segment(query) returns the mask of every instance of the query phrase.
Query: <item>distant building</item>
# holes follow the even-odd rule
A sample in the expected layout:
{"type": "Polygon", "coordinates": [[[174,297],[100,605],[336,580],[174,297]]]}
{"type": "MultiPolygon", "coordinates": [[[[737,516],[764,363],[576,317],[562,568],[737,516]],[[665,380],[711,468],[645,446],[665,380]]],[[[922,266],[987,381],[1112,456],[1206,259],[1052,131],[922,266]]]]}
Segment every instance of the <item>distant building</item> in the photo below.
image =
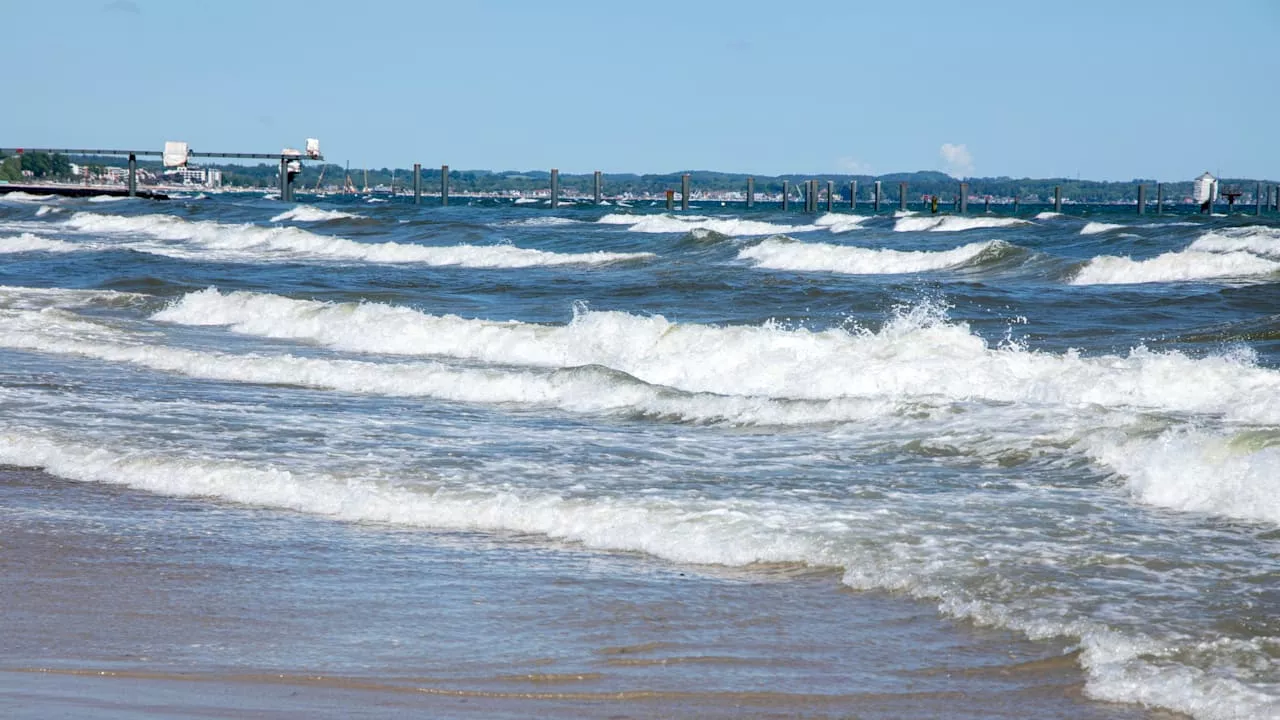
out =
{"type": "Polygon", "coordinates": [[[1208,172],[1207,171],[1193,181],[1193,191],[1192,195],[1195,203],[1200,204],[1208,203],[1216,199],[1218,192],[1218,180],[1208,172]]]}
{"type": "Polygon", "coordinates": [[[164,172],[163,179],[166,183],[185,185],[194,185],[209,188],[219,188],[222,184],[222,171],[217,169],[186,166],[171,169],[164,172]]]}

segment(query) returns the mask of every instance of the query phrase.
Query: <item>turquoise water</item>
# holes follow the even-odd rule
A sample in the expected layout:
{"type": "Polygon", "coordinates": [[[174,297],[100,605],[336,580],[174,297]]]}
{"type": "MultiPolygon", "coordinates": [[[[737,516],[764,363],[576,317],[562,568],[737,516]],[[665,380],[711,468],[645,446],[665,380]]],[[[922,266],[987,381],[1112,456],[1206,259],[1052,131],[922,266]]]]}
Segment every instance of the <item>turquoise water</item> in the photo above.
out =
{"type": "MultiPolygon", "coordinates": [[[[557,207],[486,200],[416,208],[403,198],[307,198],[296,208],[250,195],[216,195],[159,203],[14,197],[0,201],[0,464],[40,469],[72,487],[110,487],[210,508],[254,508],[264,524],[291,517],[333,532],[334,553],[355,553],[364,525],[405,538],[447,538],[450,552],[480,562],[495,537],[520,539],[504,567],[524,568],[523,594],[551,593],[575,553],[594,553],[611,587],[650,562],[666,572],[743,573],[764,583],[710,625],[727,633],[750,607],[788,602],[779,587],[866,598],[1000,636],[983,646],[1032,642],[1082,675],[1080,704],[1066,711],[1040,700],[1045,717],[1157,707],[1205,718],[1280,717],[1280,222],[1276,216],[1133,215],[1133,209],[1073,206],[1069,212],[950,216],[791,212],[708,202],[674,215],[648,202],[557,207]]],[[[832,696],[893,682],[858,678],[853,660],[799,631],[799,656],[822,674],[706,669],[705,685],[726,690],[785,676],[796,696],[832,696]]],[[[270,656],[241,640],[233,657],[161,646],[163,661],[217,670],[328,667],[359,675],[359,652],[319,640],[270,656]]],[[[287,571],[319,572],[306,543],[290,536],[272,549],[219,550],[232,558],[263,553],[287,571]]],[[[385,576],[316,591],[350,609],[381,602],[385,576]]],[[[35,495],[17,515],[82,512],[89,498],[35,495]]],[[[850,608],[820,602],[797,627],[812,628],[850,608]]],[[[607,690],[630,687],[596,668],[574,669],[607,690]]],[[[165,554],[200,545],[193,530],[162,542],[165,554]]],[[[29,649],[12,651],[10,669],[48,661],[29,649]]],[[[127,502],[101,522],[128,522],[138,509],[127,502]]],[[[216,512],[201,532],[218,533],[216,512]]],[[[453,652],[467,658],[465,632],[453,652]]]]}

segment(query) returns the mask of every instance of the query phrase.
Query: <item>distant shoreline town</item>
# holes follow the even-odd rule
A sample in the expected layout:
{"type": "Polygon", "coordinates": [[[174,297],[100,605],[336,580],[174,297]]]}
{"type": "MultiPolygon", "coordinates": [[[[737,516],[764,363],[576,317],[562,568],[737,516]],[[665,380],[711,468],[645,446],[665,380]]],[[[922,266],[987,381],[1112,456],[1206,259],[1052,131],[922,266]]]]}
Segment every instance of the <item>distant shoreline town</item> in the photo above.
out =
{"type": "MultiPolygon", "coordinates": [[[[802,183],[816,179],[823,188],[831,182],[833,201],[847,203],[852,183],[857,183],[858,201],[871,201],[874,183],[881,182],[884,203],[897,202],[900,183],[907,183],[907,202],[920,203],[936,196],[946,203],[957,199],[961,179],[934,171],[874,175],[816,174],[755,175],[690,170],[691,201],[745,201],[747,179],[753,177],[756,201],[781,202],[784,186],[792,199],[800,196],[802,183]]],[[[1157,180],[1137,178],[1124,182],[1053,178],[992,178],[965,178],[970,203],[989,202],[994,205],[1053,203],[1055,188],[1061,188],[1063,204],[1136,204],[1139,184],[1155,187],[1157,180]]],[[[244,165],[226,164],[165,168],[160,162],[138,162],[138,186],[161,191],[247,192],[270,191],[278,186],[278,168],[275,164],[244,165]]],[[[34,183],[117,189],[125,186],[127,169],[117,164],[120,159],[27,153],[19,166],[13,157],[0,159],[0,184],[34,183]]],[[[310,163],[295,177],[296,192],[314,195],[367,194],[412,195],[412,170],[383,168],[353,170],[331,163],[310,163]]],[[[505,199],[549,199],[551,171],[448,170],[450,196],[505,199]]],[[[683,173],[648,174],[602,173],[605,198],[627,200],[663,200],[669,190],[679,190],[683,173]]],[[[558,173],[560,198],[590,198],[593,193],[594,173],[558,173]]],[[[1217,181],[1224,188],[1237,188],[1238,202],[1247,205],[1255,203],[1254,190],[1261,184],[1263,202],[1273,202],[1269,191],[1276,181],[1226,178],[1217,181]]],[[[1162,184],[1166,204],[1195,204],[1193,179],[1162,184]]],[[[440,168],[423,169],[422,195],[439,196],[440,168]]]]}

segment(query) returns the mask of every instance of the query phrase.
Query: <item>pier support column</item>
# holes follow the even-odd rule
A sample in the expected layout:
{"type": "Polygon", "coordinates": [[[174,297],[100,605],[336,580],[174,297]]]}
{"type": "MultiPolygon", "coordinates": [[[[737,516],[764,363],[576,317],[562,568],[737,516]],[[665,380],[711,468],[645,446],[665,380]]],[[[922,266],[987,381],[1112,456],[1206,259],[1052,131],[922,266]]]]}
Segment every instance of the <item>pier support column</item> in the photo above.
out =
{"type": "Polygon", "coordinates": [[[598,205],[602,202],[602,176],[601,171],[594,171],[594,191],[593,195],[595,204],[598,205]]]}
{"type": "Polygon", "coordinates": [[[834,185],[834,181],[827,181],[827,195],[826,210],[829,214],[833,209],[834,185]]]}
{"type": "Polygon", "coordinates": [[[1054,191],[1054,212],[1060,213],[1062,209],[1061,189],[1060,186],[1055,186],[1054,191]]]}
{"type": "Polygon", "coordinates": [[[855,180],[850,182],[850,209],[856,211],[857,205],[857,188],[858,182],[855,180]]]}
{"type": "Polygon", "coordinates": [[[282,202],[286,202],[289,200],[288,193],[288,160],[282,156],[280,161],[279,170],[279,197],[282,202]]]}
{"type": "Polygon", "coordinates": [[[136,154],[130,153],[128,157],[128,170],[127,189],[129,197],[136,197],[137,193],[137,165],[136,154]]]}
{"type": "Polygon", "coordinates": [[[990,209],[991,199],[989,195],[985,197],[984,210],[984,214],[990,214],[990,209]]]}
{"type": "Polygon", "coordinates": [[[900,211],[905,212],[907,211],[907,190],[908,184],[905,182],[899,182],[899,196],[900,200],[899,207],[900,211]]]}
{"type": "Polygon", "coordinates": [[[674,191],[669,189],[665,191],[665,205],[667,211],[672,211],[674,206],[674,191]]]}
{"type": "Polygon", "coordinates": [[[1013,213],[1016,217],[1020,212],[1020,196],[1016,195],[1015,194],[1013,204],[1013,213]]]}
{"type": "Polygon", "coordinates": [[[1145,214],[1146,198],[1147,200],[1146,187],[1143,183],[1138,186],[1137,214],[1141,215],[1145,214]]]}
{"type": "Polygon", "coordinates": [[[1255,216],[1260,216],[1262,208],[1262,187],[1260,183],[1257,183],[1255,190],[1255,216]]]}
{"type": "Polygon", "coordinates": [[[550,207],[554,209],[558,207],[559,178],[558,169],[554,168],[550,170],[550,207]]]}
{"type": "Polygon", "coordinates": [[[441,206],[447,206],[449,202],[449,165],[442,165],[441,170],[440,182],[441,188],[441,206]]]}
{"type": "Polygon", "coordinates": [[[415,163],[413,167],[413,182],[414,204],[419,206],[421,203],[421,163],[415,163]]]}
{"type": "Polygon", "coordinates": [[[784,179],[782,182],[782,210],[786,212],[789,208],[789,181],[784,179]]]}
{"type": "Polygon", "coordinates": [[[1156,213],[1158,216],[1163,214],[1163,183],[1156,183],[1156,193],[1157,197],[1156,202],[1156,213]]]}
{"type": "Polygon", "coordinates": [[[689,208],[690,184],[690,175],[687,173],[683,173],[681,179],[681,210],[686,212],[689,208]]]}
{"type": "Polygon", "coordinates": [[[755,194],[754,185],[754,177],[747,177],[746,202],[746,208],[751,209],[754,204],[754,198],[755,194]]]}
{"type": "Polygon", "coordinates": [[[968,203],[969,185],[965,181],[959,184],[959,214],[967,214],[968,210],[968,203]]]}
{"type": "Polygon", "coordinates": [[[873,207],[874,211],[878,213],[880,210],[882,195],[882,186],[881,181],[877,180],[874,184],[874,188],[873,207]]]}

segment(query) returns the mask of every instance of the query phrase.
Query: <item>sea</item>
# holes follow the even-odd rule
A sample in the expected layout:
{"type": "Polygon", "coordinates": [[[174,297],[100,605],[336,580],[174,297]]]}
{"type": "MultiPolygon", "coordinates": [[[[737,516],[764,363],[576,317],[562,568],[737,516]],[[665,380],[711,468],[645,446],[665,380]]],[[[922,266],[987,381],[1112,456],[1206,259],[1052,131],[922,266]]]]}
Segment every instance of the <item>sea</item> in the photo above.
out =
{"type": "Polygon", "coordinates": [[[684,213],[647,200],[559,203],[470,198],[299,195],[295,205],[253,193],[183,194],[165,202],[105,197],[78,199],[16,193],[0,198],[0,714],[9,717],[435,717],[1280,718],[1280,215],[1089,205],[1000,207],[966,214],[840,208],[809,214],[771,204],[695,200],[684,213]]]}

